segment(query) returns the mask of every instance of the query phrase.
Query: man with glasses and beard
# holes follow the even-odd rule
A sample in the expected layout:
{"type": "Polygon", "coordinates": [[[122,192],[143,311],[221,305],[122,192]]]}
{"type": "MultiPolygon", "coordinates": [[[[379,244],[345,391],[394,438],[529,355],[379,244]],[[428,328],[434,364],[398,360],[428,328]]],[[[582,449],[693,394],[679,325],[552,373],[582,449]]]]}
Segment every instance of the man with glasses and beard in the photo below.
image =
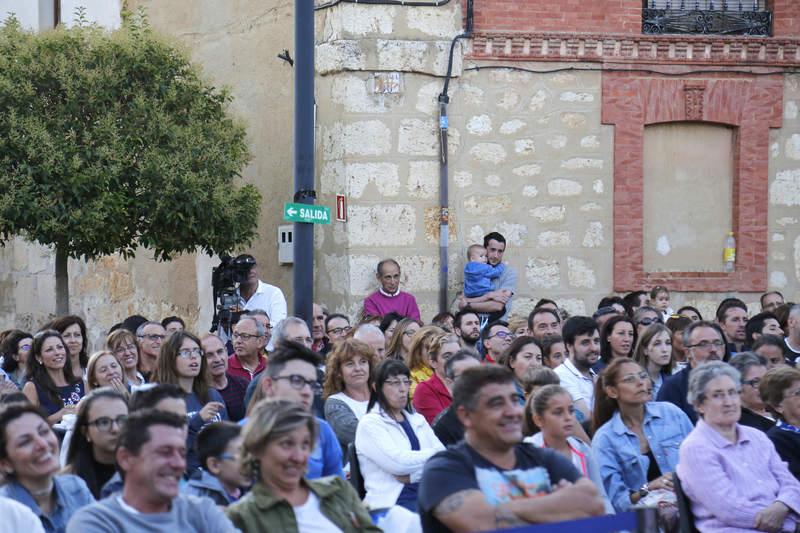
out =
{"type": "Polygon", "coordinates": [[[484,361],[490,363],[496,363],[499,359],[501,355],[509,346],[515,337],[508,327],[508,323],[499,319],[498,321],[487,324],[482,333],[482,337],[483,347],[485,351],[484,361]]]}

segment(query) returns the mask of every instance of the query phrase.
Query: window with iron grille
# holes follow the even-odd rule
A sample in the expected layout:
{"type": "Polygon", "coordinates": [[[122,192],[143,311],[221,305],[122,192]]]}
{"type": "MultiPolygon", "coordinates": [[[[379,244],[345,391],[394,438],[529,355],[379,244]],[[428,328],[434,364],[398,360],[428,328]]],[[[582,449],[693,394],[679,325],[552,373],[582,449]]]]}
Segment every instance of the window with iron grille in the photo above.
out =
{"type": "Polygon", "coordinates": [[[645,0],[643,8],[643,34],[705,34],[767,36],[771,35],[772,27],[772,12],[768,9],[767,0],[645,0]]]}

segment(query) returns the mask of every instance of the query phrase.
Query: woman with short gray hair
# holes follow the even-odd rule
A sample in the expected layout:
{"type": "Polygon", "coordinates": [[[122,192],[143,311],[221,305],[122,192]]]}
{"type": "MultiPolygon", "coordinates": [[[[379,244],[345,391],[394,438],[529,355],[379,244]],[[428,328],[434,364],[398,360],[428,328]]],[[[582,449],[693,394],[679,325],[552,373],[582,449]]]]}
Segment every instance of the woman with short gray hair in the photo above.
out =
{"type": "Polygon", "coordinates": [[[697,529],[704,532],[759,531],[795,531],[800,523],[800,482],[792,476],[786,465],[778,455],[772,443],[762,431],[738,424],[741,411],[741,384],[739,371],[726,363],[714,361],[699,365],[691,371],[687,399],[695,408],[700,418],[695,428],[680,446],[680,457],[677,469],[684,491],[691,501],[697,529]]]}
{"type": "Polygon", "coordinates": [[[759,355],[749,351],[737,353],[728,363],[741,373],[741,413],[739,424],[755,428],[765,432],[775,425],[775,419],[769,415],[768,411],[759,391],[759,387],[767,370],[767,364],[766,359],[759,355]]]}

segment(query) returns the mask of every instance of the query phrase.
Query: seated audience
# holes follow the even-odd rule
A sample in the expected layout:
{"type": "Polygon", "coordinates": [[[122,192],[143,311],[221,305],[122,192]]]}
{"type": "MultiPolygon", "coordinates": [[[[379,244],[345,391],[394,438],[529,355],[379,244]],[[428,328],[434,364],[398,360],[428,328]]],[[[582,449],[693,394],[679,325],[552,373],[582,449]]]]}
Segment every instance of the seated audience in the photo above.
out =
{"type": "Polygon", "coordinates": [[[104,350],[96,352],[90,357],[86,370],[86,386],[87,392],[103,387],[107,387],[112,389],[127,397],[128,393],[128,387],[125,379],[123,375],[123,370],[117,358],[109,351],[104,350]]]}
{"type": "Polygon", "coordinates": [[[775,420],[771,415],[761,397],[759,387],[767,371],[766,362],[764,358],[752,352],[741,352],[732,357],[729,363],[740,373],[742,386],[740,391],[741,415],[738,423],[747,426],[766,432],[775,425],[775,420]]]}
{"type": "Polygon", "coordinates": [[[562,328],[561,319],[557,309],[549,306],[535,308],[529,315],[527,321],[528,331],[527,335],[534,336],[541,342],[550,337],[560,336],[562,328]]]}
{"type": "Polygon", "coordinates": [[[647,328],[637,342],[634,352],[633,359],[646,370],[652,383],[652,398],[656,397],[664,382],[672,373],[673,364],[672,359],[672,332],[665,326],[655,322],[647,328]]]}
{"type": "Polygon", "coordinates": [[[136,331],[136,335],[139,346],[139,370],[145,379],[149,381],[157,365],[157,361],[162,344],[166,337],[166,332],[162,325],[158,322],[150,321],[145,321],[140,324],[136,331]]]}
{"type": "MultiPolygon", "coordinates": [[[[0,406],[0,469],[5,482],[0,488],[0,496],[14,500],[28,507],[40,521],[45,531],[49,533],[65,531],[68,521],[78,509],[95,501],[85,482],[78,476],[68,474],[56,475],[59,468],[59,447],[57,437],[49,426],[45,413],[38,407],[29,403],[9,403],[0,406]]],[[[2,516],[0,527],[4,527],[6,518],[2,516]]]]}
{"type": "Polygon", "coordinates": [[[405,317],[420,321],[420,313],[415,297],[409,293],[400,290],[401,268],[395,259],[384,259],[378,263],[376,270],[376,277],[380,287],[365,299],[363,313],[375,316],[384,316],[388,313],[393,312],[405,317]]]}
{"type": "Polygon", "coordinates": [[[481,340],[484,351],[484,361],[493,364],[498,362],[502,354],[507,350],[514,339],[514,335],[508,327],[508,323],[502,320],[496,320],[487,324],[481,333],[481,340]]]}
{"type": "Polygon", "coordinates": [[[8,378],[16,385],[17,389],[21,389],[27,379],[27,361],[33,345],[33,339],[32,335],[21,330],[11,330],[4,338],[0,344],[0,356],[2,356],[2,370],[8,378]]]}
{"type": "MultiPolygon", "coordinates": [[[[452,403],[438,415],[431,424],[435,434],[444,446],[449,446],[462,440],[464,435],[464,428],[458,418],[452,403]]],[[[444,383],[452,398],[452,393],[455,382],[466,369],[476,366],[480,366],[480,356],[473,350],[466,348],[460,350],[444,363],[444,383]]]]}
{"type": "Polygon", "coordinates": [[[755,340],[751,348],[753,352],[765,359],[767,364],[767,370],[780,366],[789,365],[784,354],[785,344],[784,339],[778,336],[765,334],[755,340]]]}
{"type": "Polygon", "coordinates": [[[689,319],[693,322],[703,320],[702,314],[700,312],[697,308],[689,305],[685,305],[678,309],[675,314],[681,316],[685,317],[689,319]]]}
{"type": "Polygon", "coordinates": [[[663,323],[662,314],[652,307],[648,306],[641,306],[634,314],[632,318],[637,330],[637,336],[641,336],[644,332],[645,329],[655,322],[663,323]]]}
{"type": "MultiPolygon", "coordinates": [[[[144,410],[131,413],[121,432],[115,455],[119,470],[123,472],[124,484],[121,494],[82,508],[70,520],[66,533],[107,533],[125,531],[153,531],[207,533],[234,533],[236,529],[218,508],[205,499],[179,494],[180,479],[186,468],[186,447],[187,431],[185,418],[169,412],[154,410],[144,410]]],[[[169,338],[179,337],[182,332],[175,332],[169,338]]]]}
{"type": "Polygon", "coordinates": [[[335,433],[344,453],[346,453],[348,445],[355,440],[356,428],[360,419],[367,413],[376,359],[372,349],[364,343],[354,339],[345,339],[335,344],[332,351],[327,357],[325,379],[323,390],[325,419],[335,433]]]}
{"type": "Polygon", "coordinates": [[[613,514],[614,510],[605,492],[597,463],[593,458],[590,446],[574,436],[575,430],[580,427],[575,417],[575,411],[571,397],[567,391],[558,385],[546,385],[528,398],[525,409],[526,423],[528,415],[540,431],[532,436],[527,437],[522,441],[540,448],[551,448],[569,459],[582,475],[590,479],[594,484],[604,501],[606,513],[613,514]]]}
{"type": "Polygon", "coordinates": [[[243,533],[258,533],[269,531],[308,533],[343,531],[382,531],[373,525],[369,514],[350,484],[336,475],[314,480],[305,475],[312,450],[318,441],[318,426],[309,408],[292,401],[272,400],[259,401],[244,427],[241,457],[242,470],[246,478],[256,480],[252,490],[237,502],[229,506],[226,512],[237,528],[243,533]]]}
{"type": "Polygon", "coordinates": [[[405,362],[409,368],[411,373],[411,382],[410,396],[413,398],[417,385],[433,376],[433,370],[430,363],[430,353],[434,339],[443,334],[443,330],[436,326],[424,326],[418,330],[411,339],[408,352],[408,358],[405,362]]]}
{"type": "Polygon", "coordinates": [[[445,383],[445,366],[448,360],[460,350],[459,338],[453,333],[443,333],[433,338],[429,351],[430,364],[433,369],[433,375],[427,380],[419,384],[413,397],[412,403],[417,412],[423,415],[428,423],[432,424],[437,415],[449,406],[452,400],[449,389],[445,383]]]}
{"type": "Polygon", "coordinates": [[[566,350],[568,355],[563,364],[553,370],[559,375],[561,386],[569,391],[572,397],[576,408],[583,414],[586,419],[590,418],[594,404],[594,387],[596,375],[592,368],[600,358],[600,337],[596,324],[591,318],[583,316],[575,316],[567,320],[562,329],[566,350]]]}
{"type": "Polygon", "coordinates": [[[325,320],[325,334],[328,339],[327,349],[326,354],[332,349],[332,344],[343,339],[348,335],[352,328],[351,328],[349,319],[346,315],[335,313],[327,316],[325,320]]]}
{"type": "Polygon", "coordinates": [[[68,414],[72,415],[76,413],[78,403],[85,393],[83,380],[73,374],[71,359],[68,355],[66,346],[56,330],[45,330],[35,334],[33,346],[28,362],[28,374],[29,380],[24,386],[22,390],[25,395],[34,406],[39,406],[46,412],[48,422],[52,425],[62,422],[63,417],[68,414]]]}
{"type": "Polygon", "coordinates": [[[379,325],[379,329],[384,333],[386,344],[386,348],[388,349],[392,339],[395,330],[400,321],[406,318],[394,312],[390,312],[383,316],[379,325]]]}
{"type": "MultiPolygon", "coordinates": [[[[299,403],[311,413],[315,396],[321,388],[317,379],[317,369],[320,357],[305,345],[292,341],[281,341],[271,355],[269,363],[260,382],[261,393],[266,398],[282,399],[299,403]]],[[[317,439],[308,462],[307,478],[314,479],[325,476],[335,475],[344,478],[342,467],[342,451],[335,433],[328,423],[318,417],[317,422],[319,429],[316,433],[317,439]]],[[[243,424],[248,419],[243,419],[243,424]]]]}
{"type": "Polygon", "coordinates": [[[184,331],[186,327],[184,320],[177,316],[170,316],[162,319],[161,324],[165,330],[167,335],[169,335],[177,331],[184,331]]]}
{"type": "Polygon", "coordinates": [[[375,378],[375,391],[367,414],[360,420],[356,432],[355,445],[366,492],[364,503],[371,509],[382,509],[397,505],[417,513],[417,497],[419,482],[425,462],[434,454],[444,448],[422,415],[416,414],[410,404],[409,391],[411,383],[410,371],[402,361],[387,359],[378,366],[375,378]]]}
{"type": "MultiPolygon", "coordinates": [[[[620,357],[632,358],[638,336],[633,321],[626,315],[622,314],[613,316],[605,322],[601,330],[600,342],[601,346],[601,355],[602,367],[606,366],[614,359],[620,357]]],[[[599,371],[597,365],[594,370],[599,371]]]]}
{"type": "Polygon", "coordinates": [[[542,361],[543,365],[549,368],[554,369],[561,365],[564,361],[566,356],[566,350],[563,339],[560,335],[545,336],[541,341],[542,355],[542,361]]]}
{"type": "Polygon", "coordinates": [[[198,433],[195,443],[200,466],[193,474],[182,493],[209,498],[218,506],[225,507],[238,500],[251,483],[241,474],[240,451],[242,443],[241,426],[232,422],[224,421],[212,423],[206,426],[198,433]]]}
{"type": "Polygon", "coordinates": [[[681,370],[687,366],[687,350],[683,342],[683,331],[694,321],[684,316],[678,315],[674,315],[667,320],[666,326],[671,332],[672,351],[673,373],[681,370]]]}
{"type": "Polygon", "coordinates": [[[256,317],[245,315],[233,326],[232,340],[234,351],[229,360],[228,371],[231,375],[241,378],[249,382],[266,367],[267,361],[264,350],[268,343],[267,330],[256,317]]]}
{"type": "Polygon", "coordinates": [[[509,320],[509,330],[513,333],[515,337],[527,336],[529,334],[528,329],[527,323],[527,319],[522,317],[516,317],[509,320]]]}
{"type": "Polygon", "coordinates": [[[525,400],[524,385],[525,376],[530,368],[537,368],[542,366],[542,351],[541,346],[538,340],[531,336],[524,336],[515,339],[500,357],[497,363],[508,368],[513,372],[515,378],[514,383],[523,405],[525,400]]]}
{"type": "Polygon", "coordinates": [[[431,325],[437,326],[449,333],[454,333],[454,315],[451,313],[446,311],[435,315],[431,321],[431,325]]]}
{"type": "Polygon", "coordinates": [[[139,347],[136,341],[134,334],[126,329],[122,328],[110,333],[106,340],[106,346],[117,358],[123,370],[125,382],[129,388],[141,386],[146,382],[144,376],[138,371],[139,357],[139,347]]]}
{"type": "Polygon", "coordinates": [[[367,344],[372,349],[378,363],[386,357],[386,342],[384,334],[380,329],[380,328],[372,324],[362,324],[356,328],[353,338],[367,344]]]}
{"type": "Polygon", "coordinates": [[[45,531],[40,520],[28,507],[18,502],[8,498],[0,496],[0,514],[3,518],[4,527],[10,532],[24,531],[27,533],[44,533],[45,531]]]}
{"type": "Polygon", "coordinates": [[[409,360],[410,348],[412,339],[423,325],[420,321],[408,318],[401,318],[395,327],[391,337],[387,335],[387,343],[386,358],[397,359],[406,362],[409,360]]]}
{"type": "Polygon", "coordinates": [[[632,360],[620,358],[614,361],[603,371],[597,384],[593,423],[595,431],[592,443],[592,450],[599,467],[605,490],[617,512],[627,512],[652,490],[673,491],[672,474],[678,461],[678,447],[692,429],[692,425],[684,413],[672,404],[661,402],[650,402],[650,379],[648,373],[632,360]]]}
{"type": "Polygon", "coordinates": [[[172,334],[163,342],[152,381],[156,383],[179,385],[184,392],[187,411],[188,429],[186,462],[190,473],[200,465],[194,449],[194,441],[197,434],[204,425],[222,420],[228,420],[228,414],[222,397],[217,390],[210,388],[207,381],[207,365],[200,339],[187,331],[180,331],[172,334]]]}
{"type": "Polygon", "coordinates": [[[765,531],[795,531],[800,521],[800,483],[790,472],[775,450],[773,444],[763,432],[737,423],[740,417],[740,384],[738,371],[723,362],[713,361],[697,366],[690,377],[688,396],[700,418],[697,425],[680,447],[680,458],[677,471],[684,492],[691,501],[691,508],[697,529],[704,532],[765,531]]]}
{"type": "Polygon", "coordinates": [[[777,424],[767,431],[767,435],[774,445],[781,459],[787,462],[790,470],[795,477],[800,479],[800,369],[784,365],[769,371],[763,376],[759,389],[764,402],[770,411],[774,413],[778,420],[777,424]]]}
{"type": "Polygon", "coordinates": [[[455,532],[488,531],[534,523],[554,522],[598,515],[604,512],[603,502],[590,480],[583,479],[569,460],[552,450],[537,448],[521,442],[523,412],[514,383],[513,373],[506,368],[495,365],[484,365],[465,370],[456,383],[453,392],[453,407],[465,429],[465,440],[433,456],[426,465],[420,485],[419,502],[424,530],[428,532],[455,532]]]}
{"type": "Polygon", "coordinates": [[[102,487],[116,474],[115,451],[122,428],[128,416],[128,407],[126,397],[116,390],[109,388],[94,389],[81,400],[73,433],[64,438],[64,448],[66,449],[64,473],[73,474],[82,478],[95,498],[100,500],[102,487]]]}
{"type": "Polygon", "coordinates": [[[248,381],[240,377],[228,373],[229,358],[224,343],[218,335],[210,333],[203,337],[201,343],[205,356],[210,387],[218,391],[224,401],[230,420],[237,422],[245,416],[245,406],[244,402],[248,381]]]}
{"type": "Polygon", "coordinates": [[[745,346],[751,348],[756,340],[763,335],[773,335],[781,337],[784,333],[780,326],[778,319],[772,312],[762,312],[748,319],[745,326],[745,346]]]}
{"type": "MultiPolygon", "coordinates": [[[[544,367],[532,368],[526,373],[524,381],[526,404],[528,399],[544,386],[549,385],[560,385],[560,379],[556,373],[549,367],[543,366],[544,367]]],[[[525,423],[529,422],[533,418],[525,416],[525,423]]],[[[528,436],[536,431],[529,432],[525,429],[525,435],[528,436]]],[[[581,413],[576,410],[576,417],[581,413]]]]}

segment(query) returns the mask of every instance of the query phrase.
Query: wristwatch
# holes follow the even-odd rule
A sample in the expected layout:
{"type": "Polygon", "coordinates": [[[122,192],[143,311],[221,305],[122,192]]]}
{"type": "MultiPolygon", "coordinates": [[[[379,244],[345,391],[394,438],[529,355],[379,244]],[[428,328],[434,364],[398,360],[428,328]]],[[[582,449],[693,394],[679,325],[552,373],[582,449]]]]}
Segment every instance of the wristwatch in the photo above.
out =
{"type": "Polygon", "coordinates": [[[650,490],[648,483],[645,483],[638,491],[639,498],[640,500],[645,497],[649,494],[650,490]]]}

